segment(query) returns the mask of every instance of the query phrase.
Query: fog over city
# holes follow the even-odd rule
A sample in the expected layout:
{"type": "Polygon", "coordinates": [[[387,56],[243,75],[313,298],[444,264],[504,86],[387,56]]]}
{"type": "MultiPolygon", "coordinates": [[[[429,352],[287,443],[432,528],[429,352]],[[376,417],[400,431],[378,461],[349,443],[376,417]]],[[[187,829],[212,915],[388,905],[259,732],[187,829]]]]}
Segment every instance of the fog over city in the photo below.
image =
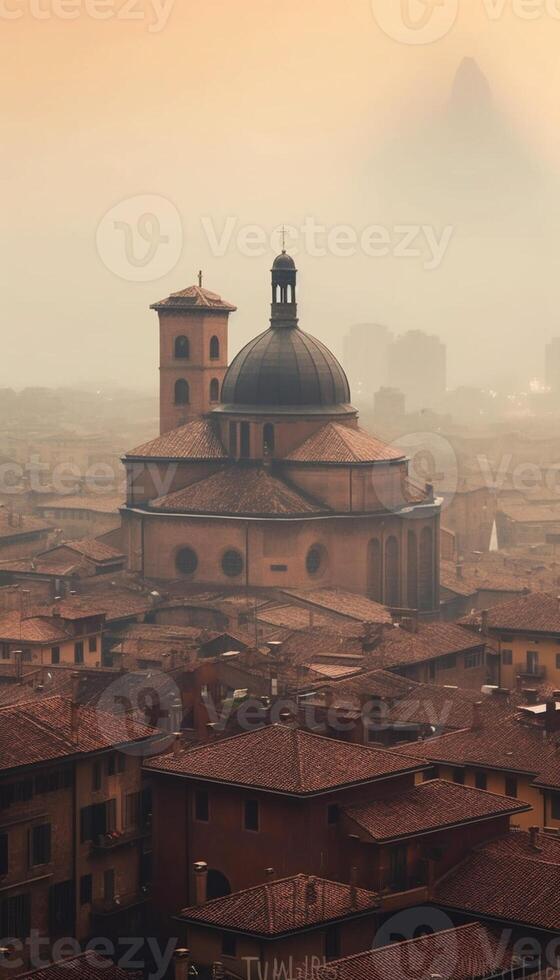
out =
{"type": "Polygon", "coordinates": [[[509,393],[527,391],[532,379],[545,380],[544,346],[558,331],[559,281],[556,243],[560,193],[554,33],[559,21],[544,3],[539,17],[525,18],[513,5],[463,4],[451,29],[430,44],[395,43],[371,1],[355,0],[343,7],[333,0],[227,3],[194,1],[183,5],[142,5],[143,17],[60,19],[47,3],[42,19],[31,14],[4,22],[2,70],[12,95],[4,110],[5,151],[1,168],[11,188],[4,205],[3,320],[11,338],[0,368],[0,383],[5,387],[111,384],[154,389],[158,343],[151,303],[194,282],[200,268],[206,285],[239,306],[230,331],[232,353],[269,322],[268,269],[280,245],[280,225],[287,227],[287,247],[298,260],[300,323],[342,355],[344,335],[354,322],[381,323],[397,335],[416,328],[439,336],[448,349],[448,387],[483,386],[509,393]],[[29,68],[16,87],[10,84],[23,49],[29,68]]]}

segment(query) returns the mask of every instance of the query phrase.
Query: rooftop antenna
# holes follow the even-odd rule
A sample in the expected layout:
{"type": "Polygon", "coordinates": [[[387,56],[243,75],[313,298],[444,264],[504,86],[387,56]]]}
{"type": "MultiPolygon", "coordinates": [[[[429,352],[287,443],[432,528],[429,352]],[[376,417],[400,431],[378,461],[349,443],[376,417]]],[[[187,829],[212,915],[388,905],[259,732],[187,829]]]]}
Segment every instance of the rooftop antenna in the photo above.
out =
{"type": "Polygon", "coordinates": [[[201,289],[203,282],[203,274],[202,270],[199,270],[198,275],[198,284],[201,289]]]}

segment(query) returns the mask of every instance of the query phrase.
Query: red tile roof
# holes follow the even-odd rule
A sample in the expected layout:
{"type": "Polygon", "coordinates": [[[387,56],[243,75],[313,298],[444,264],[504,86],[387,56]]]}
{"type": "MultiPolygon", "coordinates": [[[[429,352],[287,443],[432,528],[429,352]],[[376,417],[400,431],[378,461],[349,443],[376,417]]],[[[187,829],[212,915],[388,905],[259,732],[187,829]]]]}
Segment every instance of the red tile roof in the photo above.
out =
{"type": "MultiPolygon", "coordinates": [[[[488,611],[488,628],[505,631],[560,634],[560,602],[556,594],[541,592],[535,592],[520,596],[501,604],[491,607],[488,611]]],[[[483,622],[481,614],[466,617],[462,622],[469,625],[479,625],[483,622]]]]}
{"type": "Polygon", "coordinates": [[[71,718],[72,711],[70,698],[54,696],[6,707],[0,709],[0,770],[9,770],[38,763],[59,760],[75,755],[105,750],[130,742],[148,739],[156,734],[153,729],[89,707],[78,707],[77,737],[73,736],[71,718]]]}
{"type": "Polygon", "coordinates": [[[328,963],[312,974],[314,980],[419,980],[426,980],[430,977],[437,977],[441,980],[484,980],[506,970],[512,962],[512,952],[505,948],[502,937],[491,932],[479,923],[472,923],[460,927],[434,933],[410,940],[385,946],[328,963]]]}
{"type": "Polygon", "coordinates": [[[274,725],[217,742],[200,746],[175,755],[160,757],[149,764],[149,770],[198,779],[250,787],[283,794],[305,796],[355,784],[366,783],[402,772],[412,772],[422,766],[415,761],[410,763],[391,752],[343,742],[278,725],[274,725]]]}
{"type": "Polygon", "coordinates": [[[58,510],[75,510],[106,514],[117,515],[120,509],[124,504],[122,495],[106,495],[93,493],[81,495],[67,495],[62,493],[39,499],[36,505],[37,510],[43,511],[58,510]]]}
{"type": "Polygon", "coordinates": [[[529,805],[517,800],[475,789],[443,780],[433,780],[413,787],[382,800],[345,809],[346,815],[374,841],[385,842],[409,837],[443,828],[489,819],[495,816],[524,812],[531,809],[529,805]]]}
{"type": "Polygon", "coordinates": [[[370,668],[390,668],[425,662],[450,654],[479,650],[484,644],[484,638],[456,624],[441,622],[419,623],[416,633],[402,627],[384,630],[380,643],[367,655],[367,663],[370,668]]]}
{"type": "Polygon", "coordinates": [[[363,430],[339,423],[330,422],[314,433],[286,457],[288,462],[311,463],[323,463],[347,465],[401,460],[405,458],[403,453],[394,449],[363,430]]]}
{"type": "MultiPolygon", "coordinates": [[[[493,698],[482,705],[482,720],[479,726],[424,740],[402,749],[406,754],[435,763],[493,769],[537,775],[550,767],[556,767],[560,775],[560,753],[554,740],[543,738],[543,730],[539,727],[524,723],[516,718],[511,709],[502,706],[493,698]]],[[[393,751],[401,752],[400,748],[393,751]]]]}
{"type": "Polygon", "coordinates": [[[144,974],[140,971],[133,971],[125,970],[115,965],[109,960],[90,950],[80,956],[71,958],[31,972],[19,975],[21,979],[26,978],[30,980],[100,980],[103,976],[107,980],[141,980],[144,974]]]}
{"type": "Polygon", "coordinates": [[[198,922],[221,928],[259,936],[278,936],[301,929],[377,909],[381,901],[377,893],[341,883],[300,874],[295,876],[246,889],[209,902],[202,906],[188,908],[182,911],[181,918],[189,922],[198,922]]]}
{"type": "Polygon", "coordinates": [[[111,563],[117,560],[125,557],[123,553],[96,538],[88,538],[80,540],[64,542],[58,547],[41,554],[38,558],[40,559],[48,557],[54,558],[58,552],[63,552],[67,550],[74,552],[97,563],[111,563]]]}
{"type": "Polygon", "coordinates": [[[218,460],[227,458],[227,454],[211,421],[206,419],[195,419],[187,424],[174,429],[126,453],[127,458],[178,459],[209,460],[218,460]]]}
{"type": "Polygon", "coordinates": [[[557,932],[560,928],[560,892],[558,888],[560,877],[560,862],[545,850],[541,852],[512,854],[511,839],[517,838],[515,834],[483,846],[474,851],[458,866],[446,875],[436,886],[434,898],[438,905],[461,910],[507,922],[513,922],[557,932]]]}
{"type": "Polygon", "coordinates": [[[21,617],[19,612],[11,612],[0,617],[0,640],[27,643],[39,643],[50,644],[64,641],[70,639],[72,634],[65,623],[49,615],[49,610],[46,610],[45,615],[33,615],[21,617]]]}
{"type": "Polygon", "coordinates": [[[151,507],[161,511],[210,514],[226,514],[273,517],[283,517],[325,513],[326,509],[320,504],[305,496],[265,470],[234,464],[185,488],[153,501],[151,507]]]}
{"type": "Polygon", "coordinates": [[[233,305],[223,300],[219,295],[199,286],[191,286],[174,293],[152,305],[150,308],[159,311],[170,313],[195,309],[205,312],[234,312],[237,308],[233,305]]]}
{"type": "Polygon", "coordinates": [[[392,618],[387,609],[378,603],[364,596],[341,590],[326,589],[313,589],[308,591],[292,589],[282,590],[283,594],[304,603],[308,606],[320,608],[335,615],[356,620],[361,623],[369,622],[373,623],[388,624],[392,623],[392,618]]]}

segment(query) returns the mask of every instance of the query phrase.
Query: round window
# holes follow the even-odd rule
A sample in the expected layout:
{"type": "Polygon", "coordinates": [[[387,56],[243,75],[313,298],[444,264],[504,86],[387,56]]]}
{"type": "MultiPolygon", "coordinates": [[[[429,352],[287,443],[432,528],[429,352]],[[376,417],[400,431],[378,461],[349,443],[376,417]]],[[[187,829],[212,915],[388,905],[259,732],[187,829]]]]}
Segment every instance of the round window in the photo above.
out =
{"type": "Polygon", "coordinates": [[[325,557],[324,549],[319,545],[314,545],[309,549],[306,560],[306,566],[308,574],[312,576],[318,575],[321,572],[324,565],[325,557]]]}
{"type": "Polygon", "coordinates": [[[232,578],[238,576],[242,573],[244,565],[243,557],[239,551],[232,549],[225,552],[222,559],[222,569],[225,575],[232,578]]]}
{"type": "Polygon", "coordinates": [[[198,557],[196,553],[193,549],[187,547],[179,550],[176,557],[176,564],[179,571],[186,575],[192,575],[196,570],[198,566],[198,557]]]}

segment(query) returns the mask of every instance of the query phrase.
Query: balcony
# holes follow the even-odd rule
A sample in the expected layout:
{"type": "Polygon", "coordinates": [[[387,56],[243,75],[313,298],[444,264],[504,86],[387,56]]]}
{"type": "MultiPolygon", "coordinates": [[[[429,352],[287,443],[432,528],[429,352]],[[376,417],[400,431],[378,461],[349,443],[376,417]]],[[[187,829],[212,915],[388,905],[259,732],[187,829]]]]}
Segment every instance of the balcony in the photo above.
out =
{"type": "Polygon", "coordinates": [[[122,847],[131,845],[150,837],[150,830],[147,826],[125,831],[114,831],[99,835],[96,840],[91,846],[91,854],[97,854],[106,853],[122,847]]]}
{"type": "Polygon", "coordinates": [[[547,670],[545,665],[523,664],[517,667],[517,672],[520,677],[528,679],[543,680],[546,678],[547,670]]]}
{"type": "Polygon", "coordinates": [[[148,886],[143,886],[139,892],[126,895],[116,895],[111,899],[104,899],[96,901],[92,903],[92,912],[94,916],[105,918],[129,911],[145,904],[150,900],[150,890],[148,886]]]}

